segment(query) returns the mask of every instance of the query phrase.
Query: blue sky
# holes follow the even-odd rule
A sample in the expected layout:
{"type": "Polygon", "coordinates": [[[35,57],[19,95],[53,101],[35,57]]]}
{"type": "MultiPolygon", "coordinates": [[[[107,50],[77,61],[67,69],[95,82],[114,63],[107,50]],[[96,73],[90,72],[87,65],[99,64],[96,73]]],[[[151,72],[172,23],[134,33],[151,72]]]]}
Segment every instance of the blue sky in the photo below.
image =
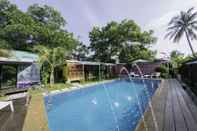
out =
{"type": "MultiPolygon", "coordinates": [[[[186,54],[192,54],[187,44],[186,39],[183,38],[180,43],[176,44],[166,39],[164,39],[165,31],[167,24],[171,17],[177,14],[181,10],[185,10],[191,7],[197,6],[197,0],[9,0],[13,3],[17,4],[19,8],[25,11],[29,5],[36,3],[49,5],[60,11],[63,16],[67,22],[66,29],[74,33],[75,37],[79,37],[79,39],[88,45],[89,44],[88,37],[88,33],[92,28],[94,26],[101,26],[112,20],[116,21],[120,21],[124,19],[132,19],[136,21],[140,25],[143,30],[153,29],[155,31],[155,35],[158,39],[157,43],[151,48],[158,51],[158,57],[164,57],[160,52],[168,53],[176,49],[186,54]]],[[[197,41],[193,41],[193,45],[196,52],[197,52],[197,41]]]]}

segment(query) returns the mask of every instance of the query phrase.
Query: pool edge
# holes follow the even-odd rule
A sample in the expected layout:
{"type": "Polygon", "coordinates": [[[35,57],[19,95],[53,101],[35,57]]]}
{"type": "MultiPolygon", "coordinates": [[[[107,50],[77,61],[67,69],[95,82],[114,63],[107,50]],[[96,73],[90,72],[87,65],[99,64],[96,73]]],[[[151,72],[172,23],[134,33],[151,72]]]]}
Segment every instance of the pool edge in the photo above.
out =
{"type": "MultiPolygon", "coordinates": [[[[151,99],[151,101],[152,103],[154,98],[155,100],[157,96],[159,96],[162,91],[164,86],[163,87],[164,79],[161,79],[161,82],[159,86],[156,90],[154,94],[151,99]]],[[[144,123],[142,118],[141,118],[138,123],[134,131],[145,131],[144,128],[144,123]]],[[[144,115],[144,117],[148,116],[150,112],[150,107],[148,106],[145,111],[143,115],[144,115]]],[[[153,102],[152,104],[154,104],[153,102]]]]}

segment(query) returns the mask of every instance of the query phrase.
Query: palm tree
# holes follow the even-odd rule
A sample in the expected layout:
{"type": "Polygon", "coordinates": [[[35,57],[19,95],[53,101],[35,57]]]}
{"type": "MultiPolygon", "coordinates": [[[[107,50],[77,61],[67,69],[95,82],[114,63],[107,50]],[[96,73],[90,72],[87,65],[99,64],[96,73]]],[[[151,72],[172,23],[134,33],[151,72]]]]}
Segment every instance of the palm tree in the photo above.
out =
{"type": "Polygon", "coordinates": [[[34,48],[39,54],[39,58],[38,63],[41,65],[39,66],[43,66],[44,63],[47,63],[49,65],[50,77],[50,84],[54,84],[54,72],[55,68],[64,64],[65,60],[65,49],[60,47],[52,48],[48,48],[44,46],[39,45],[34,48]]]}
{"type": "Polygon", "coordinates": [[[196,21],[197,16],[197,12],[193,10],[195,9],[194,8],[190,8],[190,9],[185,12],[186,11],[181,11],[180,14],[172,18],[168,25],[167,32],[168,32],[165,37],[169,37],[170,40],[174,39],[173,40],[173,42],[179,42],[182,37],[183,37],[184,33],[186,37],[190,48],[192,52],[193,56],[195,56],[195,53],[190,40],[197,39],[197,35],[196,35],[195,31],[197,31],[197,19],[196,21]]]}

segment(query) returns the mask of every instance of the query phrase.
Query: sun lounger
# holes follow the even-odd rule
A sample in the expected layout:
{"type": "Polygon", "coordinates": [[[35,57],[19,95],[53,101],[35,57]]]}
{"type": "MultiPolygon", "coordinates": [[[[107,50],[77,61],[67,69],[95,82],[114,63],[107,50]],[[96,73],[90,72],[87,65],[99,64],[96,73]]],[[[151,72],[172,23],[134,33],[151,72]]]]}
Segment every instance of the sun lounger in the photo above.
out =
{"type": "Polygon", "coordinates": [[[30,101],[30,97],[29,93],[25,92],[24,93],[20,93],[9,95],[7,100],[14,100],[22,98],[26,98],[26,107],[28,105],[30,101]]]}
{"type": "Polygon", "coordinates": [[[157,73],[152,74],[152,78],[159,78],[160,77],[160,73],[159,72],[155,72],[157,73]]]}
{"type": "Polygon", "coordinates": [[[28,93],[26,92],[24,93],[19,93],[11,95],[8,96],[8,100],[11,100],[23,98],[28,96],[28,93]]]}
{"type": "Polygon", "coordinates": [[[8,106],[10,106],[11,111],[14,112],[13,102],[11,101],[0,101],[0,110],[8,106]]]}
{"type": "Polygon", "coordinates": [[[129,76],[130,75],[132,77],[139,77],[140,75],[134,73],[136,72],[130,72],[129,76]]]}
{"type": "Polygon", "coordinates": [[[153,76],[151,75],[144,75],[144,78],[151,78],[153,76]]]}

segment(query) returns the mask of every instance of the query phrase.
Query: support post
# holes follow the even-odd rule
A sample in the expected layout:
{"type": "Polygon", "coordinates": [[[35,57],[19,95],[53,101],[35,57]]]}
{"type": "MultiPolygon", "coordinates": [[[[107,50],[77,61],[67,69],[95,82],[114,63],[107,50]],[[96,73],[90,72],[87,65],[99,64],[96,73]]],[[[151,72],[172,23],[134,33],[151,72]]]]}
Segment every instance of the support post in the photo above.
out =
{"type": "Polygon", "coordinates": [[[2,65],[0,65],[0,88],[1,90],[2,82],[2,65]]]}
{"type": "Polygon", "coordinates": [[[99,66],[99,82],[101,79],[100,68],[100,63],[99,66]]]}
{"type": "Polygon", "coordinates": [[[83,79],[85,82],[85,75],[84,68],[84,64],[82,65],[83,75],[83,79]]]}
{"type": "Polygon", "coordinates": [[[16,73],[15,74],[16,84],[15,82],[15,87],[18,88],[17,86],[18,80],[18,74],[17,76],[18,72],[18,65],[15,65],[16,73]]]}

